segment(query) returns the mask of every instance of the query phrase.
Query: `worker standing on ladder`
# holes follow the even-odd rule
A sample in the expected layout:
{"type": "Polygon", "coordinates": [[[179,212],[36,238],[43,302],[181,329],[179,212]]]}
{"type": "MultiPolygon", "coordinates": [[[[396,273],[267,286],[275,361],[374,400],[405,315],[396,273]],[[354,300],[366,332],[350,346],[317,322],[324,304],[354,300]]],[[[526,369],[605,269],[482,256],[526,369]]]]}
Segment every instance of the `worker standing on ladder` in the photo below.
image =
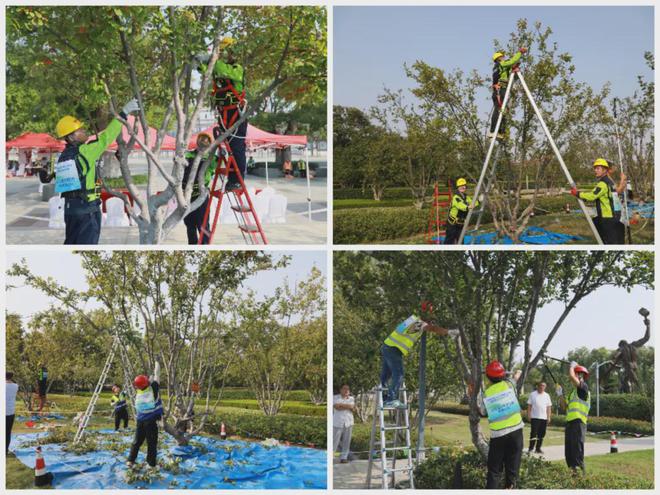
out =
{"type": "MultiPolygon", "coordinates": [[[[188,163],[183,176],[182,185],[185,189],[190,179],[190,173],[194,160],[198,154],[204,155],[200,160],[194,180],[191,197],[191,202],[197,199],[200,193],[199,186],[200,173],[210,158],[204,153],[210,146],[212,142],[211,136],[206,133],[199,133],[196,139],[196,149],[186,153],[185,157],[188,163]]],[[[209,235],[203,232],[209,232],[208,218],[205,226],[203,225],[205,213],[209,202],[209,196],[198,208],[189,212],[184,219],[187,231],[188,245],[194,245],[198,244],[198,236],[202,235],[202,244],[209,244],[209,235]]],[[[213,177],[215,168],[214,164],[209,164],[204,175],[204,182],[207,188],[213,177]]]]}
{"type": "Polygon", "coordinates": [[[493,361],[486,367],[486,375],[490,384],[479,398],[479,406],[481,414],[488,417],[490,432],[490,439],[487,465],[488,469],[486,485],[486,489],[498,489],[503,468],[505,475],[504,489],[512,489],[516,487],[523,449],[523,422],[515,384],[521,376],[521,370],[516,371],[510,380],[506,378],[507,374],[503,365],[498,361],[493,361]]]}
{"type": "MultiPolygon", "coordinates": [[[[245,74],[243,66],[238,63],[232,48],[235,42],[234,38],[226,37],[220,43],[219,48],[224,56],[216,61],[213,71],[214,84],[213,91],[213,103],[218,113],[219,128],[217,128],[218,136],[233,126],[240,118],[246,106],[245,93],[245,74]]],[[[245,141],[248,123],[246,119],[236,128],[232,132],[228,140],[229,145],[241,175],[244,179],[247,164],[246,159],[246,145],[245,141]]],[[[235,173],[231,173],[225,187],[226,192],[240,188],[240,183],[235,173]]],[[[197,56],[200,63],[200,69],[203,73],[206,69],[205,60],[207,63],[210,56],[197,56]]]]}
{"type": "MultiPolygon", "coordinates": [[[[492,58],[494,63],[492,77],[492,94],[493,108],[491,120],[490,131],[488,137],[492,138],[495,134],[498,119],[505,95],[511,70],[519,63],[521,56],[528,50],[525,48],[520,48],[516,54],[506,61],[504,58],[504,52],[495,52],[492,58]]],[[[497,138],[501,140],[505,138],[505,129],[506,125],[505,118],[503,115],[497,138]]]]}
{"type": "Polygon", "coordinates": [[[465,178],[459,178],[456,180],[457,194],[453,195],[448,217],[448,224],[444,244],[450,245],[457,244],[467,216],[468,210],[473,208],[479,205],[479,201],[475,199],[474,204],[472,198],[466,194],[467,188],[467,182],[465,178]]]}
{"type": "Polygon", "coordinates": [[[387,393],[384,399],[384,407],[406,408],[408,406],[398,401],[399,391],[404,375],[403,359],[409,352],[422,335],[422,331],[428,331],[441,336],[449,335],[453,337],[458,335],[458,330],[449,330],[438,326],[431,322],[433,307],[429,301],[423,301],[421,305],[421,316],[412,315],[398,325],[395,329],[387,338],[381,347],[382,366],[380,380],[383,389],[387,388],[387,393]]]}
{"type": "Polygon", "coordinates": [[[604,244],[625,244],[625,228],[621,222],[621,204],[618,191],[622,191],[626,186],[626,176],[622,173],[619,185],[615,187],[614,182],[608,175],[610,167],[609,163],[603,158],[597,158],[593,164],[594,172],[598,181],[592,192],[579,192],[575,186],[569,191],[575,197],[588,202],[595,202],[597,215],[593,220],[597,230],[604,244]]]}
{"type": "Polygon", "coordinates": [[[112,394],[110,401],[111,407],[113,407],[114,427],[115,432],[119,431],[120,425],[123,420],[124,425],[123,428],[127,430],[129,418],[126,397],[126,392],[121,390],[121,388],[118,384],[114,384],[112,388],[112,394]]]}
{"type": "MultiPolygon", "coordinates": [[[[89,137],[83,127],[83,123],[73,116],[68,115],[61,118],[56,125],[57,137],[66,140],[66,146],[57,161],[55,179],[55,192],[60,193],[65,200],[64,212],[65,228],[65,244],[98,244],[100,235],[102,218],[100,194],[97,184],[96,162],[121,133],[122,125],[118,119],[113,119],[104,131],[100,132],[95,141],[87,143],[89,137]]],[[[139,111],[138,101],[134,99],[125,105],[119,115],[125,120],[129,114],[139,111]]]]}
{"type": "Polygon", "coordinates": [[[136,421],[136,430],[127,463],[128,468],[133,467],[140,448],[146,439],[147,443],[147,462],[153,472],[157,470],[158,427],[157,421],[162,418],[163,410],[162,402],[159,392],[159,382],[160,364],[156,362],[153,375],[151,379],[145,375],[139,375],[134,378],[134,386],[136,390],[135,408],[137,416],[136,421]]]}
{"type": "Polygon", "coordinates": [[[576,472],[579,467],[584,474],[585,470],[584,457],[584,445],[587,428],[587,420],[590,408],[590,393],[587,382],[589,377],[589,373],[587,369],[574,361],[570,363],[569,372],[569,376],[571,383],[576,387],[571,392],[566,400],[563,396],[563,391],[559,387],[557,392],[560,397],[560,401],[566,409],[565,442],[565,459],[569,468],[576,472]]]}

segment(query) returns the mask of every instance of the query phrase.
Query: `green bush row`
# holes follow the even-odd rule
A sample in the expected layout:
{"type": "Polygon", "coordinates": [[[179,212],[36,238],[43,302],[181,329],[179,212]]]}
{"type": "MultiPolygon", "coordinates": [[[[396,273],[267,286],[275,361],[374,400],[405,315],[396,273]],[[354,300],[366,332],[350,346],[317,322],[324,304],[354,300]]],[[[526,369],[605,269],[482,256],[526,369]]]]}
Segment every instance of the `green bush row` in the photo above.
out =
{"type": "Polygon", "coordinates": [[[325,417],[315,417],[286,414],[279,414],[275,416],[266,416],[259,412],[249,410],[241,411],[224,412],[211,418],[205,429],[208,433],[216,435],[220,433],[221,423],[225,423],[227,435],[236,435],[247,438],[262,439],[273,438],[285,442],[319,448],[327,448],[327,423],[325,417]]]}
{"type": "MultiPolygon", "coordinates": [[[[600,415],[615,418],[623,418],[647,421],[653,421],[654,413],[654,402],[653,398],[640,394],[600,394],[600,415]]],[[[519,398],[521,408],[527,409],[527,404],[528,394],[522,394],[519,398]]],[[[591,393],[591,407],[590,411],[592,415],[596,413],[596,395],[591,393]]]]}
{"type": "MultiPolygon", "coordinates": [[[[518,489],[630,489],[635,488],[648,489],[653,488],[653,482],[639,478],[615,473],[588,473],[583,476],[575,476],[565,465],[530,456],[523,456],[519,474],[518,489]]],[[[475,449],[445,448],[432,454],[414,470],[415,489],[484,489],[487,469],[483,460],[475,449]]]]}
{"type": "MultiPolygon", "coordinates": [[[[352,199],[373,199],[373,194],[370,188],[363,189],[359,188],[335,188],[333,191],[333,199],[339,200],[352,199]]],[[[386,200],[399,199],[412,199],[411,189],[407,187],[391,187],[385,189],[382,199],[386,200]]],[[[429,195],[433,195],[433,188],[429,188],[429,195]]]]}
{"type": "MultiPolygon", "coordinates": [[[[327,409],[323,406],[316,406],[310,403],[285,403],[280,410],[283,413],[307,416],[312,416],[327,417],[327,409]]],[[[252,410],[261,410],[258,403],[253,399],[226,400],[222,399],[220,403],[220,407],[231,407],[252,410]]]]}
{"type": "MultiPolygon", "coordinates": [[[[654,432],[653,422],[616,417],[602,416],[589,416],[587,424],[587,430],[592,432],[609,431],[619,431],[647,435],[652,435],[654,432]]],[[[439,403],[432,408],[432,410],[452,414],[469,415],[469,407],[465,405],[453,403],[439,403]]],[[[566,423],[565,415],[554,414],[552,417],[552,426],[564,426],[566,423]]],[[[526,421],[526,401],[523,408],[523,417],[526,421]]]]}
{"type": "Polygon", "coordinates": [[[428,209],[418,209],[413,206],[409,207],[371,208],[350,209],[334,211],[333,215],[334,221],[334,242],[338,244],[354,244],[386,241],[394,239],[408,237],[426,232],[429,213],[428,209]]]}

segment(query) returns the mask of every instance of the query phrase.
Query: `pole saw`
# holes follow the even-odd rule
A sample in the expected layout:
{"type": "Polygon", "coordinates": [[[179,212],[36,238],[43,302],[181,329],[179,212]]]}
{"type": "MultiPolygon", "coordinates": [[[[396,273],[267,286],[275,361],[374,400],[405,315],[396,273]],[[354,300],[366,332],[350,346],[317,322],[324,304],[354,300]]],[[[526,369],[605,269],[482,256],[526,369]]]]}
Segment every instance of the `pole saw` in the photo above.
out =
{"type": "MultiPolygon", "coordinates": [[[[617,105],[618,98],[613,98],[613,111],[615,131],[617,142],[618,153],[620,170],[622,174],[625,174],[624,168],[623,155],[619,131],[617,105]]],[[[628,209],[627,187],[628,179],[626,179],[626,186],[623,191],[622,214],[621,220],[625,227],[628,244],[632,244],[629,214],[628,209]]]]}

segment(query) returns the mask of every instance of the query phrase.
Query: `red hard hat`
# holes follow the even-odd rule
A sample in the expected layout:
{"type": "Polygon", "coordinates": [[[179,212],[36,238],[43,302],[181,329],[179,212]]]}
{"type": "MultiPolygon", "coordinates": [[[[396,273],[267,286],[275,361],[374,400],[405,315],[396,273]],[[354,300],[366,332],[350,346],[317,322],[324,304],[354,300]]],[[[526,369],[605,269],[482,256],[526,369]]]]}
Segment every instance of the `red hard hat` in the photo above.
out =
{"type": "Polygon", "coordinates": [[[137,388],[141,390],[146,388],[149,384],[149,378],[145,375],[140,375],[136,376],[133,382],[134,387],[137,388]]]}
{"type": "Polygon", "coordinates": [[[586,375],[584,379],[588,379],[589,378],[589,374],[588,369],[580,365],[576,365],[574,369],[575,373],[582,373],[586,375]]]}
{"type": "Polygon", "coordinates": [[[506,371],[503,365],[498,361],[493,361],[486,367],[486,375],[490,378],[504,378],[506,375],[506,371]]]}
{"type": "Polygon", "coordinates": [[[433,312],[433,305],[430,301],[426,300],[421,302],[421,308],[422,312],[426,312],[431,313],[433,312]]]}

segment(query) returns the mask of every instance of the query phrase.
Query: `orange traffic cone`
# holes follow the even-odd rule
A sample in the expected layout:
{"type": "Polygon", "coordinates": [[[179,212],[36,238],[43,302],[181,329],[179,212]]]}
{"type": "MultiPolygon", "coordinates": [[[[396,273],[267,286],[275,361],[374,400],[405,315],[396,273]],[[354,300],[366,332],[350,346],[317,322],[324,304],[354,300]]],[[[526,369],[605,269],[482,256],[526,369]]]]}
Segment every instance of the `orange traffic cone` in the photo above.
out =
{"type": "Polygon", "coordinates": [[[36,449],[35,476],[35,486],[40,487],[45,486],[49,486],[53,479],[53,474],[47,471],[40,445],[36,449]]]}
{"type": "Polygon", "coordinates": [[[223,423],[222,421],[221,426],[220,436],[222,440],[226,440],[227,437],[226,430],[224,422],[223,423]]]}
{"type": "Polygon", "coordinates": [[[610,453],[618,453],[618,447],[617,443],[616,432],[612,430],[611,434],[610,449],[610,453]]]}

